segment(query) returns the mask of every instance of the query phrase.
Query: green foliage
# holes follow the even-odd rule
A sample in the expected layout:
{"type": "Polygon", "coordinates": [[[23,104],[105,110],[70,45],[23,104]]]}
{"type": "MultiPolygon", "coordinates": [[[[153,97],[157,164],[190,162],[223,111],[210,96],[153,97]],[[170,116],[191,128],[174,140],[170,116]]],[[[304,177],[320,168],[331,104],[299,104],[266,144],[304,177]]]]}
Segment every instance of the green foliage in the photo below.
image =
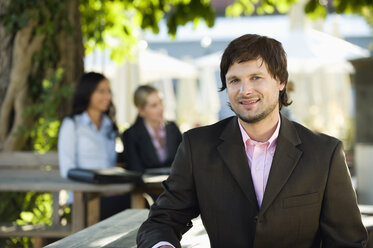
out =
{"type": "MultiPolygon", "coordinates": [[[[52,195],[47,193],[43,193],[29,192],[25,193],[13,192],[0,192],[0,218],[1,222],[11,222],[15,221],[19,224],[24,224],[22,225],[39,223],[42,224],[51,224],[52,208],[52,195]]],[[[17,238],[6,238],[0,239],[0,247],[32,247],[32,238],[23,238],[19,237],[17,238]]]]}
{"type": "Polygon", "coordinates": [[[204,19],[207,26],[211,28],[214,24],[215,17],[215,13],[211,6],[210,7],[209,1],[197,0],[193,0],[189,1],[182,1],[175,6],[170,13],[167,21],[168,31],[169,35],[175,36],[177,31],[177,27],[180,25],[186,25],[189,21],[193,21],[196,28],[201,18],[204,19]]]}
{"type": "Polygon", "coordinates": [[[255,12],[260,15],[267,14],[273,14],[276,10],[280,13],[286,13],[290,9],[291,5],[297,2],[297,0],[261,0],[263,1],[255,0],[236,0],[233,4],[229,5],[226,9],[226,16],[239,16],[243,15],[246,16],[254,14],[255,12]]]}
{"type": "Polygon", "coordinates": [[[47,121],[46,119],[41,117],[36,125],[34,130],[32,131],[31,136],[33,139],[33,146],[34,150],[36,150],[42,153],[44,153],[50,150],[55,150],[56,148],[58,136],[58,132],[60,125],[60,121],[56,120],[47,121]]]}
{"type": "Polygon", "coordinates": [[[333,6],[334,6],[337,13],[353,13],[362,14],[363,10],[368,8],[368,9],[372,10],[373,8],[373,4],[372,0],[334,0],[333,2],[333,6]]]}
{"type": "Polygon", "coordinates": [[[333,2],[333,6],[334,6],[337,13],[354,13],[363,16],[370,25],[373,26],[373,1],[371,0],[358,0],[354,1],[350,0],[334,0],[333,2]]]}
{"type": "MultiPolygon", "coordinates": [[[[335,13],[357,14],[362,16],[366,18],[367,22],[371,25],[373,25],[373,0],[323,0],[325,1],[317,0],[306,0],[305,11],[311,19],[325,18],[328,12],[327,5],[328,2],[332,2],[335,13]]],[[[298,0],[236,0],[233,4],[229,5],[226,9],[226,16],[232,16],[251,15],[255,12],[258,14],[271,14],[276,10],[280,13],[285,13],[289,10],[292,5],[298,2],[298,0]]]]}
{"type": "Polygon", "coordinates": [[[20,214],[20,219],[17,219],[17,224],[22,225],[30,224],[35,224],[39,223],[51,225],[52,223],[51,219],[52,215],[52,194],[46,193],[41,194],[32,192],[27,192],[24,203],[24,210],[20,214]]]}
{"type": "Polygon", "coordinates": [[[257,0],[249,1],[241,0],[237,0],[231,5],[226,8],[226,15],[230,17],[244,15],[251,15],[253,14],[255,10],[255,5],[253,4],[257,3],[257,0]]]}
{"type": "MultiPolygon", "coordinates": [[[[25,117],[29,115],[37,119],[31,129],[27,129],[23,127],[18,131],[31,138],[31,148],[42,153],[51,150],[56,150],[57,146],[58,132],[60,124],[58,113],[58,109],[62,106],[64,100],[68,98],[72,95],[73,89],[69,86],[60,84],[63,77],[63,69],[60,68],[50,74],[49,79],[39,80],[35,79],[35,81],[30,86],[31,95],[34,96],[33,104],[27,107],[25,113],[24,112],[25,117]]],[[[29,80],[33,82],[32,79],[29,80]]]]}
{"type": "Polygon", "coordinates": [[[65,1],[53,0],[19,0],[15,1],[11,1],[7,14],[0,18],[4,21],[5,26],[9,32],[14,33],[20,29],[26,26],[30,20],[37,22],[37,32],[42,33],[55,33],[55,31],[63,25],[68,29],[70,27],[65,26],[67,24],[66,5],[65,1]]]}
{"type": "Polygon", "coordinates": [[[325,6],[321,5],[319,0],[309,0],[305,7],[305,11],[311,19],[317,19],[320,17],[325,18],[327,14],[327,10],[325,6]]]}
{"type": "Polygon", "coordinates": [[[85,49],[87,53],[91,53],[94,49],[99,48],[103,49],[108,47],[112,50],[111,58],[116,61],[121,61],[125,55],[131,54],[132,48],[136,43],[137,41],[135,33],[136,27],[136,22],[134,16],[133,10],[126,8],[126,1],[83,0],[81,0],[80,5],[82,28],[85,49]]]}
{"type": "Polygon", "coordinates": [[[111,51],[111,59],[120,63],[126,57],[131,57],[133,53],[133,49],[141,35],[141,30],[150,30],[155,33],[159,33],[159,23],[164,17],[167,21],[168,33],[172,36],[176,36],[177,27],[192,21],[196,26],[202,18],[209,27],[214,26],[215,14],[210,4],[210,0],[153,0],[149,1],[139,0],[80,0],[80,9],[82,16],[82,30],[84,38],[84,45],[87,53],[91,52],[96,48],[109,48],[111,51]]]}

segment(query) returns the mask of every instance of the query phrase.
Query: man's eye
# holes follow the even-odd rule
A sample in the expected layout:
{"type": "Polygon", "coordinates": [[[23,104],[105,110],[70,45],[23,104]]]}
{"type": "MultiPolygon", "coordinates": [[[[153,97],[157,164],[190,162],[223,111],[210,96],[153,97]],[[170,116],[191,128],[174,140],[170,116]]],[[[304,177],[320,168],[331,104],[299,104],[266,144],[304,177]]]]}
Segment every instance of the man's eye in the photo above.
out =
{"type": "Polygon", "coordinates": [[[236,83],[240,80],[236,79],[233,79],[229,82],[232,83],[236,83]]]}
{"type": "Polygon", "coordinates": [[[258,76],[255,76],[251,79],[253,80],[257,80],[261,78],[258,76]]]}

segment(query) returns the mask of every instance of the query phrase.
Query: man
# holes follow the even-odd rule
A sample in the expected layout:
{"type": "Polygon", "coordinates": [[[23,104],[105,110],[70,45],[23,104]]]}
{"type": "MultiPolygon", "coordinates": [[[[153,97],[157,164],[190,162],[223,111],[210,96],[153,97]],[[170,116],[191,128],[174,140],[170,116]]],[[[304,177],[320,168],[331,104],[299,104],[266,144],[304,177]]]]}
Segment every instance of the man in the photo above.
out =
{"type": "Polygon", "coordinates": [[[164,192],[152,207],[148,219],[140,228],[137,239],[138,247],[180,247],[181,236],[192,226],[190,220],[200,214],[212,247],[296,248],[311,247],[365,247],[367,240],[367,234],[363,225],[345,159],[341,142],[329,136],[315,133],[296,123],[288,120],[279,113],[282,106],[289,105],[286,92],[286,86],[288,78],[286,56],[281,44],[276,40],[257,35],[245,35],[232,41],[225,50],[220,64],[222,85],[222,90],[227,89],[231,108],[237,116],[223,120],[213,125],[191,130],[185,133],[173,164],[171,174],[164,184],[164,192]]]}

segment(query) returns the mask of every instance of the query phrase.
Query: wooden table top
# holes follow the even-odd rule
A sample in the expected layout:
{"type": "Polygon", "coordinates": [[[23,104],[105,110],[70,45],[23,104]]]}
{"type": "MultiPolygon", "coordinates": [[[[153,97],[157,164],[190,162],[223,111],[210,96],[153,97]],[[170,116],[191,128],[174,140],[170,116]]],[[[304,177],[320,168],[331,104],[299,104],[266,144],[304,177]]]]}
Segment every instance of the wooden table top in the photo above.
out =
{"type": "MultiPolygon", "coordinates": [[[[25,170],[19,169],[16,174],[13,169],[0,169],[0,191],[32,191],[45,192],[43,191],[53,192],[63,190],[68,190],[90,192],[100,192],[115,191],[128,192],[135,189],[136,185],[132,183],[114,184],[93,184],[66,179],[61,177],[58,170],[25,170]]],[[[168,177],[163,175],[157,176],[144,175],[144,181],[147,187],[160,187],[160,183],[168,177]]]]}

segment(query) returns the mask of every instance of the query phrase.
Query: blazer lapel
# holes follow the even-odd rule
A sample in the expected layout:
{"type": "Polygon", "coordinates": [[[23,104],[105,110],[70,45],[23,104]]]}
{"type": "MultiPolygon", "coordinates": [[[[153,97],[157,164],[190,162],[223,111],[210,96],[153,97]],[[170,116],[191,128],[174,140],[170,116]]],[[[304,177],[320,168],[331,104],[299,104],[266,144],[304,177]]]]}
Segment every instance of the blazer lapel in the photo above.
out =
{"type": "Polygon", "coordinates": [[[232,175],[239,185],[245,195],[254,206],[258,209],[258,205],[254,188],[249,167],[249,165],[241,135],[238,123],[237,117],[231,118],[231,120],[223,131],[220,137],[223,141],[217,148],[228,169],[229,169],[232,175]]]}
{"type": "Polygon", "coordinates": [[[277,146],[272,163],[270,172],[266,187],[264,196],[260,212],[264,213],[269,206],[273,201],[281,190],[289,178],[302,154],[302,151],[295,146],[300,145],[301,141],[293,124],[287,119],[281,116],[281,125],[279,134],[277,142],[277,146]]]}

